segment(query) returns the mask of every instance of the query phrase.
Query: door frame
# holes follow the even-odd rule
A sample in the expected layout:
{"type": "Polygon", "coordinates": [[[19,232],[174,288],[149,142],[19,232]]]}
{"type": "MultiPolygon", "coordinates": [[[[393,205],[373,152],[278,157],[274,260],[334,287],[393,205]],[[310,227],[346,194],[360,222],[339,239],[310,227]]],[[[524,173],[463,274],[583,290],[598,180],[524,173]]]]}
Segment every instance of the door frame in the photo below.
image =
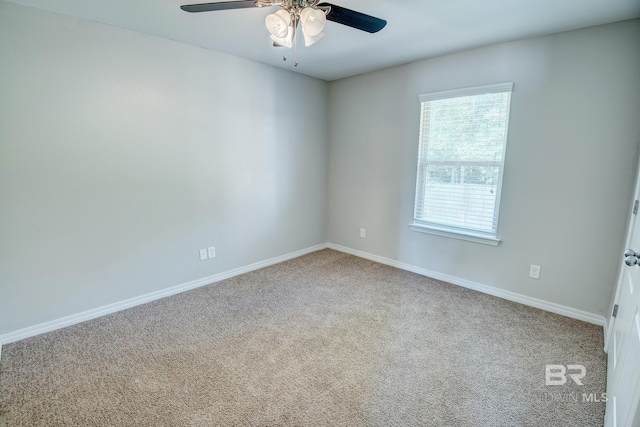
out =
{"type": "MultiPolygon", "coordinates": [[[[609,307],[609,311],[605,317],[604,334],[604,351],[608,354],[615,320],[612,315],[613,308],[619,299],[624,278],[624,269],[626,266],[623,255],[624,251],[630,246],[631,236],[633,230],[631,226],[633,221],[633,209],[636,200],[640,200],[640,155],[639,157],[636,170],[634,190],[627,217],[626,234],[624,245],[619,255],[620,262],[617,274],[616,287],[609,307]]],[[[640,215],[640,206],[639,209],[637,215],[640,215]]]]}

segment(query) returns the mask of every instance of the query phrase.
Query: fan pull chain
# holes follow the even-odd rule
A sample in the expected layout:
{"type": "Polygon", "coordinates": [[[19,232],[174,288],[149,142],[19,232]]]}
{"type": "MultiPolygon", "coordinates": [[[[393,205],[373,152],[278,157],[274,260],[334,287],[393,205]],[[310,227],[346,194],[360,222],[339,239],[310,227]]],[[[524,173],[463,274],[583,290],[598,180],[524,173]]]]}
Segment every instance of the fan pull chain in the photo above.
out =
{"type": "MultiPolygon", "coordinates": [[[[296,30],[299,22],[299,17],[293,12],[291,12],[291,15],[293,23],[293,27],[292,32],[293,30],[292,46],[294,50],[294,61],[293,66],[296,67],[298,66],[297,55],[297,43],[298,35],[296,30]]],[[[286,51],[283,55],[283,61],[287,61],[287,58],[286,51]]]]}
{"type": "MultiPolygon", "coordinates": [[[[296,67],[298,66],[297,55],[297,46],[298,32],[297,30],[294,34],[294,38],[293,42],[294,46],[294,67],[296,67]]],[[[298,18],[296,18],[296,22],[295,25],[297,29],[298,23],[298,18]]]]}
{"type": "MultiPolygon", "coordinates": [[[[298,66],[297,55],[297,42],[298,41],[294,40],[294,64],[293,62],[294,67],[296,67],[298,66]]],[[[296,38],[297,40],[297,37],[296,38]]]]}

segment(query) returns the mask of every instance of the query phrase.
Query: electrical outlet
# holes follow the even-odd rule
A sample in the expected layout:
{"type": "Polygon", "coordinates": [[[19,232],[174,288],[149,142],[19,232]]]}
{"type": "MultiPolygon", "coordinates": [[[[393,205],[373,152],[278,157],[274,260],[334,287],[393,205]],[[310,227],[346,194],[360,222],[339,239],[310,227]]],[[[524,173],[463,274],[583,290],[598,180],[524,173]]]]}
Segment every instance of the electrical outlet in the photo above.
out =
{"type": "Polygon", "coordinates": [[[529,277],[535,279],[539,279],[540,276],[541,266],[532,264],[530,267],[529,277]]]}
{"type": "Polygon", "coordinates": [[[213,245],[212,247],[208,247],[208,257],[210,258],[214,258],[216,257],[216,253],[215,248],[213,245]]]}
{"type": "Polygon", "coordinates": [[[199,252],[200,256],[200,260],[203,261],[208,259],[207,254],[207,249],[201,249],[199,252]]]}
{"type": "Polygon", "coordinates": [[[362,238],[366,238],[366,229],[364,228],[360,228],[360,237],[362,238]]]}

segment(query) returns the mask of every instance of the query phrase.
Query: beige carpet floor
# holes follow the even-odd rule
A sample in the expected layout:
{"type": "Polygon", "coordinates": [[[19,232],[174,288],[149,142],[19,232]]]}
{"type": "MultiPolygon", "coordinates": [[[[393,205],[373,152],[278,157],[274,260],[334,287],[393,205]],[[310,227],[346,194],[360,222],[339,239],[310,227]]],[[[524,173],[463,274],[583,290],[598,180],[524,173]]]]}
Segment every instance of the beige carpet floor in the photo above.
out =
{"type": "Polygon", "coordinates": [[[600,327],[514,303],[331,250],[325,250],[161,300],[4,346],[0,370],[0,426],[528,426],[602,426],[604,403],[583,400],[583,395],[605,393],[606,361],[600,327]],[[565,385],[545,386],[546,364],[581,364],[588,370],[579,387],[569,378],[565,385]]]}

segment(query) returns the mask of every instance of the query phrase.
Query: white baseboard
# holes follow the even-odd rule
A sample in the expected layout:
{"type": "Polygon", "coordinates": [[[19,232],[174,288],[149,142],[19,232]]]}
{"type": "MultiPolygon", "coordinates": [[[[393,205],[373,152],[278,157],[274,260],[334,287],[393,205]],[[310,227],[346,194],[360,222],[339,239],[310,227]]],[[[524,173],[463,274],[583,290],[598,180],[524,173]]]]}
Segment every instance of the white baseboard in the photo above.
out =
{"type": "Polygon", "coordinates": [[[604,316],[599,315],[554,303],[479,283],[429,270],[387,258],[342,246],[330,243],[326,247],[339,251],[401,269],[446,282],[519,303],[587,322],[593,324],[601,326],[605,326],[605,320],[604,316]]]}
{"type": "Polygon", "coordinates": [[[605,353],[608,353],[608,349],[610,332],[609,327],[613,325],[608,324],[608,320],[605,316],[604,319],[603,330],[604,340],[604,344],[603,349],[605,353]]]}
{"type": "Polygon", "coordinates": [[[119,302],[61,318],[8,333],[0,336],[0,361],[2,352],[2,345],[10,343],[69,326],[169,296],[214,283],[245,273],[275,264],[326,248],[332,249],[436,279],[519,303],[605,327],[607,322],[603,316],[546,301],[520,294],[433,271],[376,255],[334,244],[322,244],[217,274],[119,302]]]}
{"type": "Polygon", "coordinates": [[[7,344],[86,321],[156,300],[227,279],[245,273],[305,255],[328,247],[326,243],[283,255],[235,269],[182,284],[122,301],[61,318],[8,333],[0,336],[0,358],[2,344],[7,344]]]}

